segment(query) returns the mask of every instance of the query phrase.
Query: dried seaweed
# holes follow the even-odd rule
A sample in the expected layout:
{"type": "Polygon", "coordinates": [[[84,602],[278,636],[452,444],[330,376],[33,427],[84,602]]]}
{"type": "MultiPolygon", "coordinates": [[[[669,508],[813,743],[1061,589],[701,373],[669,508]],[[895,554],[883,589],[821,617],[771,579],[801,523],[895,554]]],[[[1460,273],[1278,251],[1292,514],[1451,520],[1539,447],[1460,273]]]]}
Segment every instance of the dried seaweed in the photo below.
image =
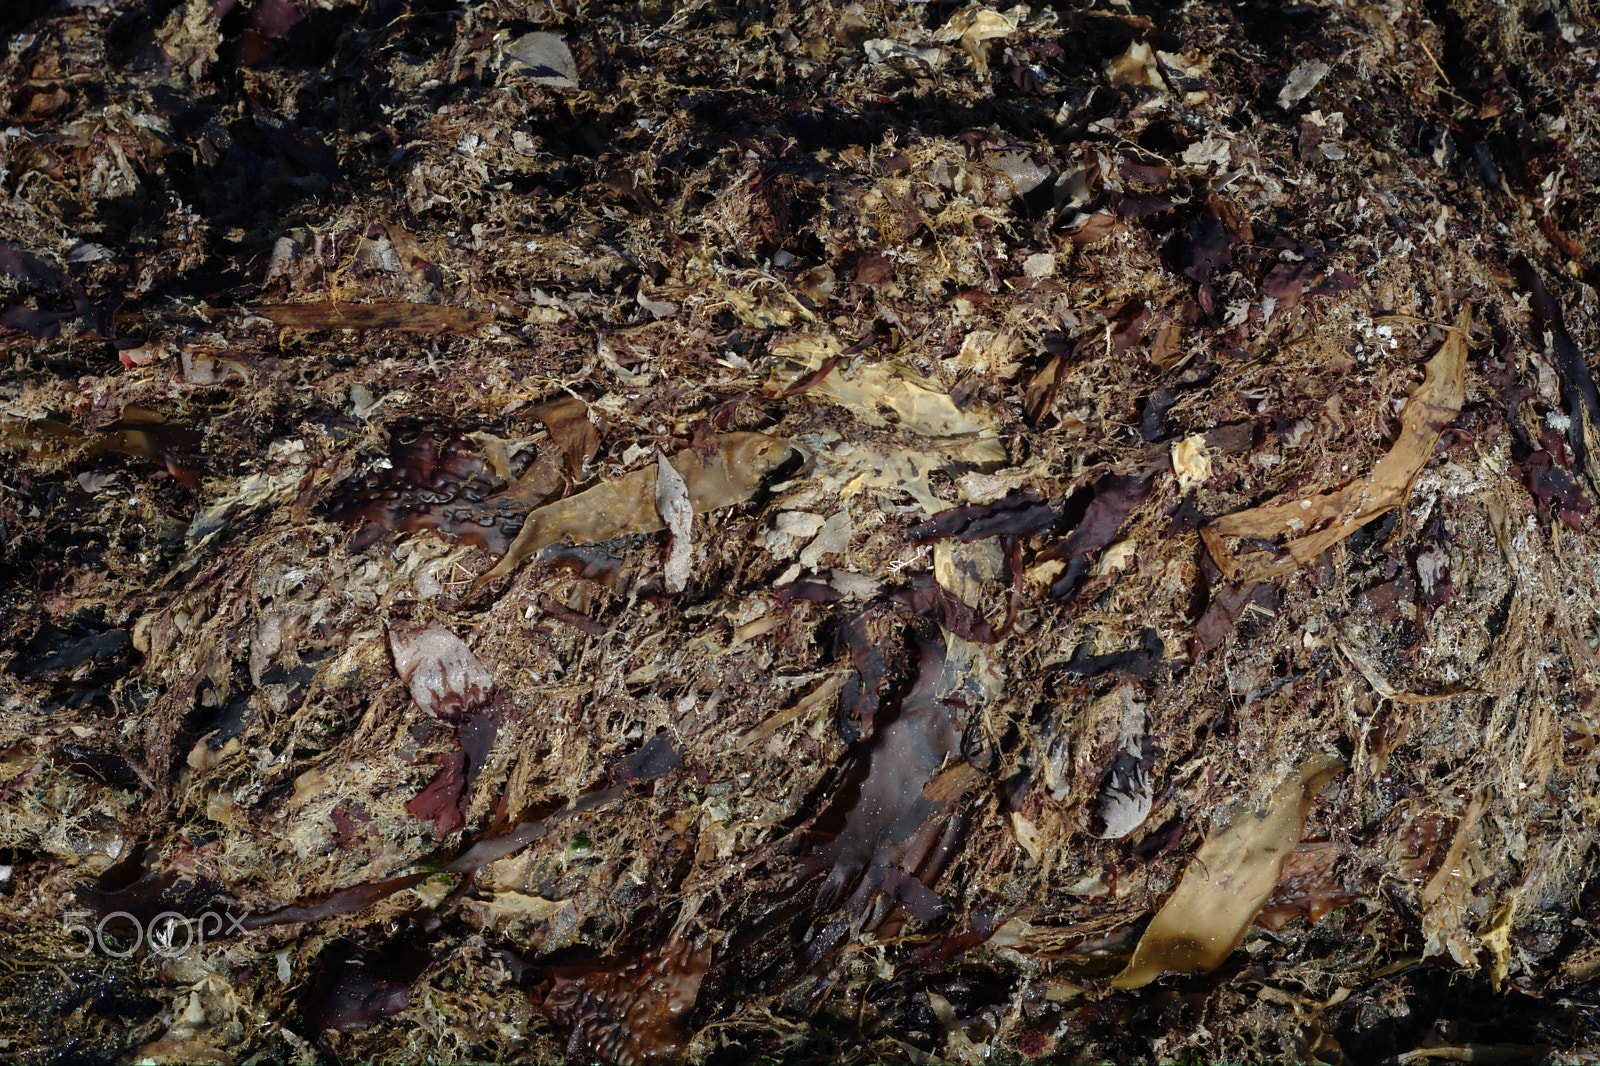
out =
{"type": "Polygon", "coordinates": [[[534,406],[530,413],[545,424],[553,440],[565,456],[568,475],[574,480],[579,479],[598,449],[600,440],[598,428],[587,404],[577,397],[566,397],[534,406]]]}
{"type": "Polygon", "coordinates": [[[1152,777],[1154,745],[1146,706],[1135,700],[1128,686],[1121,686],[1118,691],[1124,703],[1124,712],[1116,743],[1117,747],[1095,805],[1095,817],[1100,827],[1097,835],[1103,839],[1122,839],[1136,831],[1148,819],[1155,797],[1152,777]]]}
{"type": "Polygon", "coordinates": [[[82,287],[59,267],[13,243],[0,241],[0,273],[17,282],[22,288],[45,294],[44,302],[58,305],[53,307],[32,307],[22,304],[0,306],[0,328],[20,331],[39,341],[70,337],[89,339],[115,337],[115,331],[110,308],[93,303],[82,287]],[[71,304],[70,308],[59,307],[63,303],[71,304]]]}
{"type": "Polygon", "coordinates": [[[1093,676],[1113,670],[1124,671],[1136,677],[1149,678],[1155,676],[1161,666],[1165,645],[1154,629],[1146,629],[1139,649],[1097,655],[1087,654],[1088,644],[1081,646],[1071,660],[1062,665],[1062,669],[1067,673],[1080,676],[1093,676]]]}
{"type": "Polygon", "coordinates": [[[309,1030],[320,1038],[328,1031],[345,1032],[360,1029],[405,1010],[411,1003],[413,987],[434,960],[425,951],[400,945],[386,952],[361,952],[349,943],[339,943],[329,948],[323,957],[316,983],[306,1002],[305,1020],[309,1030]]]}
{"type": "Polygon", "coordinates": [[[222,897],[222,886],[213,879],[155,865],[145,867],[131,858],[126,864],[136,876],[126,884],[117,884],[119,869],[108,870],[95,882],[78,885],[74,895],[79,903],[116,932],[125,933],[154,929],[161,918],[199,920],[209,913],[212,917],[204,923],[204,934],[215,935],[230,932],[220,914],[229,908],[222,897]]]}
{"type": "Polygon", "coordinates": [[[26,675],[47,675],[70,671],[86,663],[110,659],[132,644],[128,631],[116,628],[104,629],[91,626],[89,632],[78,634],[53,626],[46,626],[27,641],[10,662],[9,667],[13,672],[26,675]]]}
{"type": "Polygon", "coordinates": [[[1525,256],[1518,256],[1512,264],[1523,287],[1528,291],[1537,322],[1546,332],[1561,375],[1569,422],[1568,439],[1579,469],[1585,472],[1592,487],[1600,493],[1600,477],[1590,459],[1600,435],[1600,394],[1581,352],[1568,332],[1561,309],[1545,287],[1537,272],[1525,256]]]}
{"type": "Polygon", "coordinates": [[[405,805],[406,812],[421,821],[433,823],[436,835],[441,838],[461,827],[464,820],[460,807],[465,786],[466,758],[464,753],[457,751],[436,754],[430,758],[440,769],[421,791],[405,805]]]}
{"type": "Polygon", "coordinates": [[[986,644],[994,643],[998,639],[992,627],[977,611],[943,586],[930,574],[919,574],[914,578],[909,588],[893,595],[891,599],[908,607],[918,614],[935,622],[945,630],[965,640],[986,644]]]}
{"type": "Polygon", "coordinates": [[[827,871],[816,893],[815,912],[824,915],[840,906],[852,911],[863,911],[881,891],[898,901],[927,899],[927,881],[937,876],[938,866],[926,869],[918,860],[928,853],[927,829],[948,832],[949,825],[937,819],[948,802],[930,799],[923,790],[948,758],[959,751],[962,728],[949,707],[936,695],[946,664],[944,649],[933,642],[917,640],[916,677],[893,719],[883,724],[842,764],[835,803],[820,813],[813,831],[828,837],[814,848],[806,863],[827,871]]]}
{"type": "Polygon", "coordinates": [[[678,593],[684,590],[688,581],[693,552],[691,534],[694,511],[685,481],[664,455],[658,459],[655,483],[655,504],[658,516],[671,534],[671,541],[664,573],[664,583],[667,593],[678,593]]]}
{"type": "Polygon", "coordinates": [[[608,632],[607,627],[584,614],[568,607],[548,595],[541,593],[537,601],[540,609],[558,620],[574,627],[591,637],[600,637],[608,632]]]}
{"type": "Polygon", "coordinates": [[[633,783],[655,780],[669,773],[681,764],[682,752],[675,745],[669,734],[661,733],[652,738],[624,760],[614,775],[618,783],[633,783]]]}
{"type": "Polygon", "coordinates": [[[1175,238],[1170,253],[1173,266],[1196,284],[1196,293],[1200,306],[1208,313],[1214,312],[1216,305],[1216,290],[1214,277],[1219,268],[1225,268],[1232,263],[1232,248],[1235,238],[1220,219],[1208,216],[1197,216],[1189,221],[1180,237],[1175,238]]]}
{"type": "Polygon", "coordinates": [[[1595,555],[1594,249],[1600,246],[1594,11],[1536,0],[1369,5],[670,5],[510,11],[505,4],[37,2],[9,14],[0,121],[0,438],[0,626],[0,912],[16,949],[0,985],[13,1059],[157,1061],[1390,1061],[1587,1056],[1594,911],[1595,555]],[[1150,963],[1176,900],[1229,865],[1217,852],[1304,751],[1348,752],[1350,788],[1327,789],[1281,866],[1247,862],[1249,891],[1194,910],[1238,950],[1209,975],[1107,990],[1111,959],[1150,963]],[[208,910],[249,916],[226,940],[168,953],[208,910]],[[76,956],[102,915],[112,949],[154,929],[128,960],[76,956]],[[499,599],[460,595],[499,556],[496,578],[531,560],[499,599]]]}
{"type": "Polygon", "coordinates": [[[1282,264],[1272,268],[1262,282],[1262,293],[1276,300],[1281,308],[1288,309],[1298,306],[1304,295],[1328,295],[1356,288],[1357,280],[1347,272],[1335,268],[1330,270],[1320,264],[1307,260],[1282,264]]]}
{"type": "Polygon", "coordinates": [[[1287,856],[1278,880],[1256,920],[1263,927],[1273,930],[1281,929],[1291,920],[1302,915],[1315,923],[1357,897],[1342,885],[1334,872],[1334,867],[1345,855],[1337,843],[1323,842],[1303,843],[1287,856]]]}
{"type": "Polygon", "coordinates": [[[290,905],[266,911],[246,915],[240,919],[240,927],[247,931],[288,924],[320,922],[326,919],[359,912],[399,892],[417,885],[432,875],[427,872],[418,872],[379,882],[365,883],[330,894],[325,898],[311,903],[290,905]]]}
{"type": "Polygon", "coordinates": [[[40,257],[8,241],[0,241],[0,273],[28,288],[56,294],[65,294],[72,291],[72,284],[62,269],[40,257]]]}
{"type": "MultiPolygon", "coordinates": [[[[874,426],[898,426],[927,437],[962,437],[975,438],[963,454],[973,461],[1000,461],[1005,453],[994,439],[993,421],[978,416],[976,411],[962,411],[949,396],[908,368],[882,364],[856,365],[848,376],[836,366],[807,387],[804,397],[830,400],[847,408],[864,424],[874,426]]],[[[803,362],[802,376],[817,371],[830,359],[837,360],[842,353],[835,341],[810,339],[792,340],[774,348],[774,354],[803,362]]],[[[795,383],[777,386],[777,392],[787,392],[795,383]]]]}
{"type": "Polygon", "coordinates": [[[1061,559],[1068,560],[1098,551],[1111,543],[1131,513],[1148,499],[1154,484],[1154,477],[1139,478],[1114,474],[1095,485],[1094,494],[1071,533],[1064,539],[1041,553],[1040,560],[1061,559]]]}
{"type": "Polygon", "coordinates": [[[391,302],[357,303],[333,301],[327,302],[254,306],[248,312],[266,319],[279,326],[303,330],[335,329],[352,330],[399,330],[438,334],[464,332],[489,323],[489,317],[471,309],[438,305],[391,302]]]}
{"type": "Polygon", "coordinates": [[[201,438],[200,432],[192,427],[169,423],[159,412],[132,405],[122,411],[123,417],[107,423],[101,432],[88,433],[52,417],[22,422],[0,419],[0,443],[36,454],[76,453],[86,458],[111,453],[161,462],[169,474],[187,488],[194,489],[199,486],[199,465],[195,450],[201,438]]]}
{"type": "Polygon", "coordinates": [[[1233,630],[1240,617],[1249,607],[1262,587],[1261,582],[1248,582],[1240,584],[1225,584],[1212,590],[1205,609],[1194,625],[1193,649],[1196,654],[1203,654],[1219,647],[1233,630]]]}

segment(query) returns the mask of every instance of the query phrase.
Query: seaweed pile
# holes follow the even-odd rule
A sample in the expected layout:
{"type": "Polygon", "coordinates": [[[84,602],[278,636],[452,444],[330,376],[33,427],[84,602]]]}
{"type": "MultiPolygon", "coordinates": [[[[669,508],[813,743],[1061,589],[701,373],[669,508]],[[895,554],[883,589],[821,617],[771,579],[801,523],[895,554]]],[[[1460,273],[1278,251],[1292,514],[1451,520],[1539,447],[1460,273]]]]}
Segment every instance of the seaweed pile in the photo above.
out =
{"type": "Polygon", "coordinates": [[[1600,1061],[1596,888],[1600,396],[1591,374],[1600,269],[1600,17],[1583,2],[954,4],[717,2],[564,5],[548,0],[45,0],[6,8],[0,76],[0,776],[1,1052],[21,1062],[490,1061],[727,1062],[1600,1061]]]}

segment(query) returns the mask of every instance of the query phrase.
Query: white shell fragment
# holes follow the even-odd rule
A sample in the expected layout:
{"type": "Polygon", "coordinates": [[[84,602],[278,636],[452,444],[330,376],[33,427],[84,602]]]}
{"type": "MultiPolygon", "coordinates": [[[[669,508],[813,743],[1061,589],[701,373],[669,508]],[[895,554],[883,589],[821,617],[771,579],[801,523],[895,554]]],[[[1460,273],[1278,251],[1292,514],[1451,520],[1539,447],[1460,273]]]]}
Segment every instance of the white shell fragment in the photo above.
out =
{"type": "Polygon", "coordinates": [[[1319,60],[1307,60],[1296,66],[1291,72],[1277,98],[1279,107],[1290,108],[1311,93],[1316,86],[1329,72],[1331,68],[1325,63],[1319,60]]]}
{"type": "Polygon", "coordinates": [[[684,479],[664,455],[659,457],[655,491],[655,502],[660,517],[671,534],[671,543],[664,573],[665,587],[669,593],[679,593],[686,587],[692,562],[692,543],[691,534],[693,511],[684,479]]]}
{"type": "Polygon", "coordinates": [[[389,640],[398,676],[409,688],[414,701],[423,711],[438,716],[448,716],[473,710],[488,701],[494,688],[493,677],[461,639],[447,629],[437,626],[411,631],[390,625],[389,640]]]}

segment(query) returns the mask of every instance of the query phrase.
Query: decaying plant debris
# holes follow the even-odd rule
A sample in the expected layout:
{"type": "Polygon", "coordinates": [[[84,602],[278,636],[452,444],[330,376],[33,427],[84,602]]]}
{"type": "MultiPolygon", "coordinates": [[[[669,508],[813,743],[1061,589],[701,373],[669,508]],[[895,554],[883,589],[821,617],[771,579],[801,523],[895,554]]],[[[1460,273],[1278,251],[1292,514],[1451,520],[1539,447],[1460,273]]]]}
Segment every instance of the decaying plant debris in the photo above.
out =
{"type": "Polygon", "coordinates": [[[1600,237],[1600,16],[1583,1],[1304,3],[561,5],[541,0],[45,0],[0,11],[0,303],[3,583],[0,1050],[18,1061],[1597,1061],[1596,718],[1600,394],[1593,381],[1600,237]]]}

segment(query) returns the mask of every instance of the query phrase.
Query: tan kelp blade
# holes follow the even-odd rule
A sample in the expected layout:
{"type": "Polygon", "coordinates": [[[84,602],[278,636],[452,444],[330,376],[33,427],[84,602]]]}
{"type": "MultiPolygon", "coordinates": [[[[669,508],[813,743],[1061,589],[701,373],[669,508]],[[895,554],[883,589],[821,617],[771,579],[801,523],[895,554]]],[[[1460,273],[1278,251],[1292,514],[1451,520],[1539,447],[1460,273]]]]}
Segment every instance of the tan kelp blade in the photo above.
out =
{"type": "MultiPolygon", "coordinates": [[[[512,573],[526,557],[564,538],[577,543],[598,542],[627,534],[655,532],[665,527],[656,503],[657,467],[650,466],[532,511],[501,561],[473,583],[469,597],[489,582],[512,573]]],[[[678,452],[668,460],[683,478],[694,513],[704,513],[745,501],[754,493],[762,478],[792,455],[792,446],[784,440],[757,432],[718,435],[716,452],[705,458],[691,448],[678,452]]]]}
{"type": "Polygon", "coordinates": [[[1214,560],[1230,581],[1260,581],[1287,573],[1313,559],[1383,513],[1404,502],[1417,475],[1426,464],[1443,431],[1459,412],[1463,401],[1468,330],[1473,310],[1466,306],[1438,352],[1426,365],[1424,381],[1406,402],[1395,443],[1368,475],[1322,495],[1284,503],[1273,504],[1225,515],[1200,530],[1214,560]],[[1224,537],[1286,537],[1287,554],[1274,561],[1245,566],[1226,546],[1224,537]]]}
{"type": "Polygon", "coordinates": [[[1344,767],[1336,758],[1320,753],[1307,761],[1260,805],[1242,808],[1226,827],[1212,834],[1202,845],[1179,884],[1144,933],[1128,966],[1112,982],[1116,988],[1129,989],[1144,986],[1164,973],[1214,969],[1236,948],[1277,882],[1285,859],[1300,843],[1307,814],[1320,789],[1344,767]]]}

